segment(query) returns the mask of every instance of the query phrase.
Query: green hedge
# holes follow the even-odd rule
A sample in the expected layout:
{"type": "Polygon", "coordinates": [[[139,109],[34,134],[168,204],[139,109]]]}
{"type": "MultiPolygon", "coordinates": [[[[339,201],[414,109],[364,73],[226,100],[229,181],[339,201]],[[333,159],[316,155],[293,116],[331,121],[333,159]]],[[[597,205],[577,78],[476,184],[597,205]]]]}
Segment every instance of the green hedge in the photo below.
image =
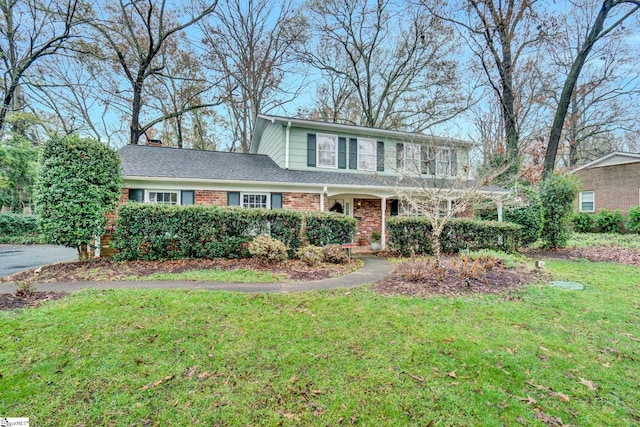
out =
{"type": "Polygon", "coordinates": [[[11,213],[0,213],[0,243],[25,244],[41,243],[42,239],[40,235],[37,222],[38,220],[38,215],[27,215],[11,213]]]}
{"type": "Polygon", "coordinates": [[[292,253],[299,247],[302,216],[296,212],[281,210],[247,209],[206,206],[174,206],[130,203],[120,207],[112,245],[118,252],[115,258],[127,260],[147,260],[193,258],[235,258],[248,256],[247,245],[256,235],[268,234],[284,243],[292,253]]]}
{"type": "Polygon", "coordinates": [[[628,217],[626,224],[627,229],[632,232],[640,233],[640,206],[637,206],[630,209],[628,217]]]}
{"type": "Polygon", "coordinates": [[[324,246],[330,244],[342,244],[352,241],[355,235],[357,226],[357,220],[348,216],[332,213],[310,213],[305,216],[305,235],[310,245],[317,246],[324,246]]]}
{"type": "MultiPolygon", "coordinates": [[[[452,219],[446,224],[441,237],[442,253],[456,253],[462,250],[496,249],[510,252],[515,251],[518,246],[522,226],[512,223],[463,219],[452,219]]],[[[431,241],[431,224],[425,217],[395,217],[388,220],[387,227],[389,234],[389,241],[391,248],[398,251],[405,256],[409,256],[412,252],[420,255],[433,253],[431,241]]]]}

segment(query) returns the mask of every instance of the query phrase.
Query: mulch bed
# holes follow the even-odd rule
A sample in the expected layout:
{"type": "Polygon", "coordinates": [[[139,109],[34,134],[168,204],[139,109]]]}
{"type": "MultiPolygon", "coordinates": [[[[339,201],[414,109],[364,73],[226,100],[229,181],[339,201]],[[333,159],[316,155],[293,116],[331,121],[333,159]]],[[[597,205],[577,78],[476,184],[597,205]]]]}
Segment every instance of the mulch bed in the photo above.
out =
{"type": "Polygon", "coordinates": [[[44,302],[62,298],[68,294],[64,292],[45,292],[37,291],[25,296],[19,296],[14,293],[12,294],[0,294],[0,310],[8,310],[26,308],[35,307],[44,302]]]}
{"type": "Polygon", "coordinates": [[[418,281],[412,281],[407,279],[402,265],[398,265],[391,274],[374,284],[373,290],[383,295],[399,295],[423,297],[433,295],[443,295],[456,296],[470,294],[500,294],[520,288],[541,278],[540,273],[530,270],[524,266],[514,269],[507,269],[500,265],[496,266],[473,279],[465,276],[451,266],[452,258],[443,258],[442,263],[443,272],[441,276],[432,274],[418,281]]]}

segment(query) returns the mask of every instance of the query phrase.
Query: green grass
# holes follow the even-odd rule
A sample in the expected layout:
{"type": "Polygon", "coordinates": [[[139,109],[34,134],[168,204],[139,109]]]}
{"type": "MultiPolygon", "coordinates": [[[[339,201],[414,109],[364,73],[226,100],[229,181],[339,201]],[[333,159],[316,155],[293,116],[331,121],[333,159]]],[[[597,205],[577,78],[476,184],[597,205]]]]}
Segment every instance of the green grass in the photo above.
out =
{"type": "Polygon", "coordinates": [[[233,270],[211,269],[204,269],[202,270],[192,270],[179,273],[157,273],[146,276],[132,276],[127,280],[173,280],[222,282],[227,283],[270,283],[284,281],[284,274],[276,274],[269,272],[263,272],[252,270],[241,269],[233,270]]]}
{"type": "Polygon", "coordinates": [[[589,248],[601,246],[609,247],[612,246],[617,246],[621,248],[634,249],[640,250],[640,235],[636,234],[617,234],[595,233],[572,233],[572,234],[566,246],[570,248],[589,248]]]}
{"type": "Polygon", "coordinates": [[[541,285],[530,286],[515,297],[483,296],[423,299],[379,296],[366,288],[344,291],[252,295],[201,291],[157,290],[84,291],[34,309],[0,314],[0,414],[30,417],[32,425],[286,425],[366,425],[370,426],[435,425],[491,426],[518,425],[543,426],[542,417],[560,417],[565,424],[584,426],[632,426],[640,422],[640,268],[606,263],[550,261],[546,264],[557,279],[580,281],[586,285],[585,291],[568,291],[541,285]]]}

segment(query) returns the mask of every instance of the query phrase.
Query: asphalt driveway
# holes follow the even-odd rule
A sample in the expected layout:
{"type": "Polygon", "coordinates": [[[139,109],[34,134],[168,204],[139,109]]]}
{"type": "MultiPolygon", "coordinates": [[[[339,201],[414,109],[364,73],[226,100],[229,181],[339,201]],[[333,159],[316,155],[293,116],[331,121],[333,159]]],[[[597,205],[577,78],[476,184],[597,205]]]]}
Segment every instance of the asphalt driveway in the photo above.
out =
{"type": "Polygon", "coordinates": [[[48,264],[59,262],[76,260],[78,256],[75,249],[51,245],[0,245],[0,277],[7,276],[22,271],[48,264]]]}

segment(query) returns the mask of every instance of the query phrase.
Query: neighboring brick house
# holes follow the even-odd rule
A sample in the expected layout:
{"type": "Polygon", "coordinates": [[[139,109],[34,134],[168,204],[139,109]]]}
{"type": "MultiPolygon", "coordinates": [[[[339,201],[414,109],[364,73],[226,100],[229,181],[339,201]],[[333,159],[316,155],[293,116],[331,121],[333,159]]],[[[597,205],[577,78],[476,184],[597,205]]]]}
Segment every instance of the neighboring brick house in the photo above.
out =
{"type": "MultiPolygon", "coordinates": [[[[249,153],[214,152],[143,145],[128,145],[119,150],[122,162],[124,189],[121,202],[132,201],[188,205],[194,204],[259,208],[281,208],[302,211],[335,211],[358,219],[357,238],[369,239],[373,230],[381,232],[384,249],[386,219],[403,211],[394,188],[403,183],[399,178],[408,171],[423,179],[445,187],[457,184],[468,169],[469,149],[473,146],[469,142],[387,130],[265,115],[259,115],[249,153]]],[[[497,186],[480,190],[490,197],[501,197],[509,192],[497,186]]],[[[456,200],[453,192],[449,204],[456,200]]]]}
{"type": "Polygon", "coordinates": [[[640,154],[620,152],[614,152],[572,171],[582,182],[582,188],[575,203],[576,210],[580,212],[597,212],[603,209],[618,210],[628,212],[630,208],[640,205],[640,154]]]}

